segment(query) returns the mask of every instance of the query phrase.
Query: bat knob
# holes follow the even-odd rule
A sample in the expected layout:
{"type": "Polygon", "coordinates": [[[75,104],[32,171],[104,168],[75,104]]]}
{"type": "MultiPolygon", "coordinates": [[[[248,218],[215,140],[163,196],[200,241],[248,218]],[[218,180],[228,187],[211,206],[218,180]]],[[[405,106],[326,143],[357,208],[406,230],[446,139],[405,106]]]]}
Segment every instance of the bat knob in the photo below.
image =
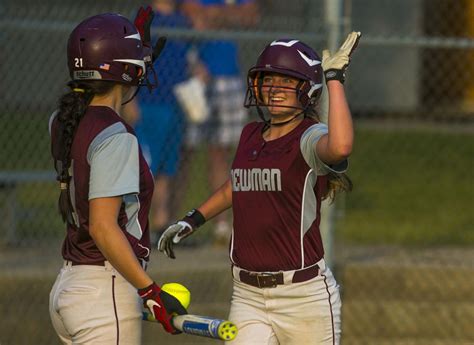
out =
{"type": "Polygon", "coordinates": [[[237,328],[235,324],[229,321],[225,321],[219,326],[218,330],[218,334],[220,338],[227,341],[231,341],[232,340],[236,337],[237,333],[237,328]]]}

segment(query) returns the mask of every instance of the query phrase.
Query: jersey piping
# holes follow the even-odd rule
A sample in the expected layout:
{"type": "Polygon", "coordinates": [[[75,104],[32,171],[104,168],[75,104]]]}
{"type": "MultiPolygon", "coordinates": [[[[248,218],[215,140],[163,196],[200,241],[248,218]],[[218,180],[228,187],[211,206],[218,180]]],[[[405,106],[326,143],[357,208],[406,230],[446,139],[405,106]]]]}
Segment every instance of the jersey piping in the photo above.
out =
{"type": "Polygon", "coordinates": [[[126,225],[126,231],[131,235],[137,239],[141,239],[143,232],[138,219],[138,216],[140,208],[140,203],[137,194],[128,194],[123,196],[123,201],[125,205],[125,211],[127,216],[128,222],[126,225]]]}
{"type": "Polygon", "coordinates": [[[301,207],[301,225],[300,232],[301,254],[301,268],[305,268],[304,245],[304,237],[310,228],[313,223],[316,219],[317,200],[314,190],[317,181],[317,177],[313,169],[310,169],[307,174],[305,180],[302,196],[301,207]]]}

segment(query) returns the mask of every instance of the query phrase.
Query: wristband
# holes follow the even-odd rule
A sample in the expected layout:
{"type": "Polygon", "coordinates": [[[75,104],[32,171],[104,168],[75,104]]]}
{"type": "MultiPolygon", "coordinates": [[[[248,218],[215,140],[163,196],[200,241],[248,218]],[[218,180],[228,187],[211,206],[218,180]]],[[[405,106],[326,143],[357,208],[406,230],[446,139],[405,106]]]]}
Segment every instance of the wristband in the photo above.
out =
{"type": "Polygon", "coordinates": [[[203,225],[206,221],[205,217],[204,217],[200,211],[196,209],[191,209],[193,210],[189,211],[183,219],[183,221],[190,223],[190,224],[193,228],[197,228],[203,225]]]}
{"type": "Polygon", "coordinates": [[[324,72],[326,83],[331,80],[337,80],[341,82],[342,83],[344,83],[345,79],[345,72],[344,70],[336,69],[330,69],[324,72]]]}

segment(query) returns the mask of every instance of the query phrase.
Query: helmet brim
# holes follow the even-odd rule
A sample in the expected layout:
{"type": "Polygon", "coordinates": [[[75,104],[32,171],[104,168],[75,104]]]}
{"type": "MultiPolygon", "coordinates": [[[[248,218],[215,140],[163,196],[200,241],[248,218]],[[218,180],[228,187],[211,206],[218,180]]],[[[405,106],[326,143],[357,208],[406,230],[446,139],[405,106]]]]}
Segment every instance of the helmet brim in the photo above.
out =
{"type": "Polygon", "coordinates": [[[260,72],[264,72],[277,73],[289,76],[303,80],[311,80],[311,78],[300,73],[283,67],[277,66],[256,66],[252,68],[248,71],[248,76],[254,78],[256,74],[260,72]]]}

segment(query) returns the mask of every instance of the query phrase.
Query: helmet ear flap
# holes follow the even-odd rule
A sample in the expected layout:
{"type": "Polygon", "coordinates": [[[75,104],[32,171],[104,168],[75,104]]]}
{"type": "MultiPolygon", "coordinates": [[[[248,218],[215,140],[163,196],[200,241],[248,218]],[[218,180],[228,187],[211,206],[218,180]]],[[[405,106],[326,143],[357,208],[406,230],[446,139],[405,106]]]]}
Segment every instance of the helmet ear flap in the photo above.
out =
{"type": "Polygon", "coordinates": [[[257,72],[253,80],[253,90],[255,97],[255,99],[257,104],[261,103],[265,103],[264,102],[263,96],[261,91],[263,83],[263,73],[261,72],[257,72]]]}
{"type": "Polygon", "coordinates": [[[244,105],[246,107],[254,106],[258,106],[259,103],[263,103],[263,100],[261,96],[261,86],[263,82],[259,81],[261,72],[255,72],[249,71],[247,78],[247,86],[246,99],[244,105]]]}
{"type": "Polygon", "coordinates": [[[309,92],[310,88],[311,88],[310,83],[308,80],[300,80],[300,81],[296,87],[299,102],[300,102],[302,108],[305,109],[307,108],[311,101],[311,98],[308,92],[309,92]]]}

